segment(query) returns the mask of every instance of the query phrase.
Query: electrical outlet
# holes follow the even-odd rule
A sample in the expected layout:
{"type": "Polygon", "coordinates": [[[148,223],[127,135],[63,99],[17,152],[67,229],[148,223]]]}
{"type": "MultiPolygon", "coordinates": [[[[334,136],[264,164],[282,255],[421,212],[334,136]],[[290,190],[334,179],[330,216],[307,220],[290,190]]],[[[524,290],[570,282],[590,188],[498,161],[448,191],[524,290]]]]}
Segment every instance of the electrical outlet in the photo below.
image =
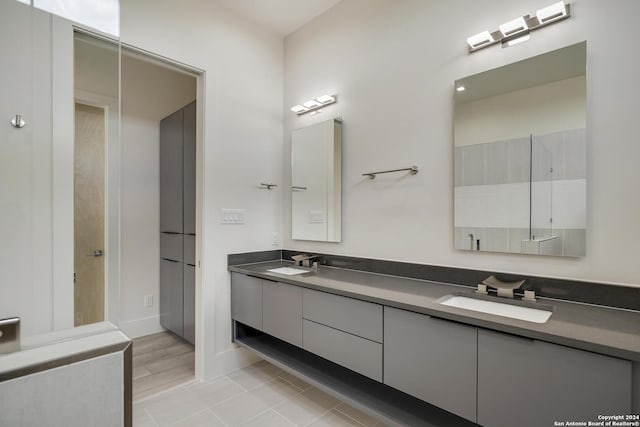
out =
{"type": "Polygon", "coordinates": [[[144,307],[149,308],[149,307],[153,307],[153,295],[146,295],[144,298],[144,307]]]}

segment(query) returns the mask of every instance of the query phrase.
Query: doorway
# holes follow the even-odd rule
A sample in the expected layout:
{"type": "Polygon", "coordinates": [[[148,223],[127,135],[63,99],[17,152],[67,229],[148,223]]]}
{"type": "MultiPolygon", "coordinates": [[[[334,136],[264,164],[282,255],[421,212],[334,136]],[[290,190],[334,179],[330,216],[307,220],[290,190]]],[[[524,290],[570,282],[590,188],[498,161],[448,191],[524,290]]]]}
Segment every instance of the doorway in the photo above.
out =
{"type": "Polygon", "coordinates": [[[103,321],[105,317],[105,265],[104,261],[105,229],[105,112],[102,108],[76,103],[75,108],[74,169],[74,327],[103,321]]]}
{"type": "Polygon", "coordinates": [[[198,101],[198,74],[179,65],[123,45],[121,61],[121,142],[121,224],[122,228],[121,251],[121,298],[120,327],[133,341],[133,387],[134,401],[187,381],[195,378],[195,348],[198,344],[195,332],[196,280],[196,196],[197,134],[201,134],[202,123],[196,112],[203,107],[198,101]]]}

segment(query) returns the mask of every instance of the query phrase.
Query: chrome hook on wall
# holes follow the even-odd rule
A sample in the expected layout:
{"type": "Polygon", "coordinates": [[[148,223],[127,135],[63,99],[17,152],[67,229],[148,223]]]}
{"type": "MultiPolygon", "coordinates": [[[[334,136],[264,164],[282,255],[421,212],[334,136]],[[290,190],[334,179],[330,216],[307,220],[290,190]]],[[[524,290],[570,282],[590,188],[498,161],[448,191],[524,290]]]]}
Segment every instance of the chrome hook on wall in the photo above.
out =
{"type": "Polygon", "coordinates": [[[10,122],[13,127],[19,129],[23,128],[26,124],[26,123],[22,117],[22,116],[18,114],[13,118],[12,118],[10,122]]]}

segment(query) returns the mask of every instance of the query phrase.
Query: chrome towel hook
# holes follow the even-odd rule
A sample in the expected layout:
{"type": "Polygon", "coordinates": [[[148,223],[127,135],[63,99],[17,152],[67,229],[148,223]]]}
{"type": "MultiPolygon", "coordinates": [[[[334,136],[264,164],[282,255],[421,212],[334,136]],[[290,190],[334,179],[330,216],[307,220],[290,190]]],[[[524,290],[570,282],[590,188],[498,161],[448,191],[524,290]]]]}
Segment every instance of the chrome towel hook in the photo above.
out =
{"type": "Polygon", "coordinates": [[[13,127],[19,129],[23,128],[26,124],[26,123],[20,114],[18,114],[13,118],[12,118],[10,122],[13,127]]]}

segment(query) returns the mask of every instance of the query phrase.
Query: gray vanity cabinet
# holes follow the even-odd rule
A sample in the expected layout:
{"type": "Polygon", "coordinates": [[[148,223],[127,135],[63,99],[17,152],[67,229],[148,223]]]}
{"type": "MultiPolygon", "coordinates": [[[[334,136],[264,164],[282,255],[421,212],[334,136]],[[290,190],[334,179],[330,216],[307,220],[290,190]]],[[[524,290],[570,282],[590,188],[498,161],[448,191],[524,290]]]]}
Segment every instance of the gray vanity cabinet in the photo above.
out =
{"type": "Polygon", "coordinates": [[[160,233],[183,233],[183,111],[179,110],[160,121],[160,233]]]}
{"type": "Polygon", "coordinates": [[[382,383],[382,367],[383,309],[381,305],[309,289],[303,289],[303,348],[322,357],[382,383]]]}
{"type": "Polygon", "coordinates": [[[184,307],[183,318],[183,337],[190,343],[195,344],[195,266],[186,264],[183,264],[183,281],[184,285],[183,290],[184,307]]]}
{"type": "Polygon", "coordinates": [[[263,293],[262,280],[257,278],[237,273],[231,273],[231,313],[232,319],[259,330],[263,329],[263,314],[262,307],[263,293]]]}
{"type": "Polygon", "coordinates": [[[196,218],[195,212],[196,206],[196,103],[194,102],[183,108],[184,119],[183,124],[183,139],[182,172],[183,220],[183,234],[195,235],[196,231],[196,226],[195,222],[196,218]]]}
{"type": "Polygon", "coordinates": [[[184,299],[183,290],[183,264],[177,261],[162,259],[160,261],[160,273],[161,281],[174,284],[171,286],[160,286],[160,322],[162,326],[178,335],[182,336],[184,331],[183,327],[184,315],[184,310],[183,303],[184,299]]]}
{"type": "Polygon", "coordinates": [[[196,149],[195,130],[196,126],[195,101],[160,121],[160,251],[161,263],[160,286],[160,323],[165,328],[193,343],[195,338],[195,185],[196,149]],[[170,268],[170,262],[177,264],[170,268]],[[171,274],[164,274],[171,269],[171,274]]]}
{"type": "Polygon", "coordinates": [[[263,323],[263,331],[271,335],[296,346],[302,347],[302,287],[264,280],[262,281],[263,323]]]}
{"type": "Polygon", "coordinates": [[[516,425],[526,427],[553,426],[555,421],[598,421],[598,415],[626,414],[631,413],[631,362],[545,342],[479,329],[478,337],[478,423],[486,426],[499,427],[516,425]]]}
{"type": "Polygon", "coordinates": [[[383,323],[383,306],[376,304],[355,299],[309,289],[303,289],[304,318],[375,342],[382,343],[383,323]]]}
{"type": "Polygon", "coordinates": [[[385,306],[384,311],[384,383],[392,387],[475,422],[476,416],[477,344],[477,328],[385,306]]]}

